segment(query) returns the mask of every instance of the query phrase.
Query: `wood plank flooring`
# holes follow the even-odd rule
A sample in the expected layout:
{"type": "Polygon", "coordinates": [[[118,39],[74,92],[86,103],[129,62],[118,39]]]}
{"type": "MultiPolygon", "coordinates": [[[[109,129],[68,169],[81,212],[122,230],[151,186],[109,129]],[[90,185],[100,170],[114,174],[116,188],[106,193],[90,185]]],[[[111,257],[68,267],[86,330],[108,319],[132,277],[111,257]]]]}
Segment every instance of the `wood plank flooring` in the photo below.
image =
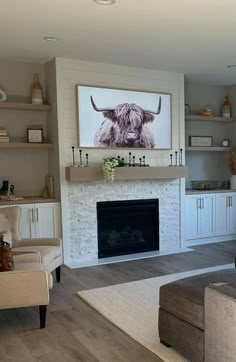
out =
{"type": "Polygon", "coordinates": [[[39,330],[39,323],[38,308],[25,308],[0,311],[0,362],[78,362],[161,362],[158,357],[132,339],[99,314],[74,294],[79,290],[101,287],[173,273],[219,265],[233,263],[236,252],[236,241],[205,245],[194,247],[194,251],[190,252],[106,265],[71,270],[65,267],[62,268],[62,280],[60,284],[54,283],[54,287],[51,293],[51,301],[48,310],[46,330],[39,330]]]}

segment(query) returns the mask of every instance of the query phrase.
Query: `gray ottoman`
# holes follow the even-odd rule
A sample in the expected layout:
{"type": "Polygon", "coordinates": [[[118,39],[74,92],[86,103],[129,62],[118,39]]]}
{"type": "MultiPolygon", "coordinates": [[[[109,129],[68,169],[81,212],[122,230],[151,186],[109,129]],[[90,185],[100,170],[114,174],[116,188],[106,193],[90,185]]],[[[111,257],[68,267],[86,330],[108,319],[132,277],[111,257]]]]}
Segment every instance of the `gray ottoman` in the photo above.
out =
{"type": "Polygon", "coordinates": [[[205,288],[211,284],[216,283],[229,283],[231,287],[236,287],[236,269],[228,269],[194,276],[176,281],[165,285],[160,288],[159,328],[159,334],[161,342],[172,347],[192,362],[199,362],[204,361],[204,296],[205,288]]]}

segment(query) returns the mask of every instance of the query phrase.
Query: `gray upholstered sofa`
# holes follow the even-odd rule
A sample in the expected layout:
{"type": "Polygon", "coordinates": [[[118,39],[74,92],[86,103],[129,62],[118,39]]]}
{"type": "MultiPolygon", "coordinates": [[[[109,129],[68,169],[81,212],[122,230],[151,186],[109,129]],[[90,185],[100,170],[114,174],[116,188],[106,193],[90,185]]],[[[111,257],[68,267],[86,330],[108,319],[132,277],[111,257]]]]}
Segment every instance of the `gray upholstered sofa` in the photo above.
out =
{"type": "Polygon", "coordinates": [[[160,340],[165,344],[171,346],[192,362],[236,362],[236,346],[235,342],[236,330],[236,269],[228,269],[199,275],[176,281],[165,285],[160,288],[159,330],[160,340]]]}

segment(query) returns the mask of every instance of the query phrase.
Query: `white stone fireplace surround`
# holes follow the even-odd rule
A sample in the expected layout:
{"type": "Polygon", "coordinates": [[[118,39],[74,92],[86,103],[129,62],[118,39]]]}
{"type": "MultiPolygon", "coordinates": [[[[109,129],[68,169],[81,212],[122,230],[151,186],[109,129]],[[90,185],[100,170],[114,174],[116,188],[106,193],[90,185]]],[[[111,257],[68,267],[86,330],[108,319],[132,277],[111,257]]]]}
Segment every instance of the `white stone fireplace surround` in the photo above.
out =
{"type": "Polygon", "coordinates": [[[93,265],[98,263],[97,222],[97,202],[106,201],[131,200],[144,199],[159,199],[159,225],[160,251],[174,250],[180,248],[180,190],[179,179],[174,180],[157,180],[123,181],[115,182],[111,186],[103,182],[69,183],[68,188],[69,215],[70,252],[71,266],[93,265]]]}

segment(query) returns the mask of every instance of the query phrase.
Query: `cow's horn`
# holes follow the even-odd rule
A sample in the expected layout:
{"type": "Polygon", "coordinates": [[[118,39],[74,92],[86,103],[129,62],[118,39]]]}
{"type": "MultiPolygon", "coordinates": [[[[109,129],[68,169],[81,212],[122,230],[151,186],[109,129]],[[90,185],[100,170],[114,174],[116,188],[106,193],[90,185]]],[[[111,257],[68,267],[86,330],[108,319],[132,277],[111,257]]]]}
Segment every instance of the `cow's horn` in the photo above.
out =
{"type": "Polygon", "coordinates": [[[157,111],[155,112],[147,110],[142,110],[145,112],[151,113],[157,115],[161,112],[161,97],[159,97],[159,103],[157,111]]]}
{"type": "Polygon", "coordinates": [[[102,108],[98,108],[95,103],[92,96],[90,96],[91,103],[95,111],[100,112],[110,111],[114,111],[114,109],[102,108]]]}

